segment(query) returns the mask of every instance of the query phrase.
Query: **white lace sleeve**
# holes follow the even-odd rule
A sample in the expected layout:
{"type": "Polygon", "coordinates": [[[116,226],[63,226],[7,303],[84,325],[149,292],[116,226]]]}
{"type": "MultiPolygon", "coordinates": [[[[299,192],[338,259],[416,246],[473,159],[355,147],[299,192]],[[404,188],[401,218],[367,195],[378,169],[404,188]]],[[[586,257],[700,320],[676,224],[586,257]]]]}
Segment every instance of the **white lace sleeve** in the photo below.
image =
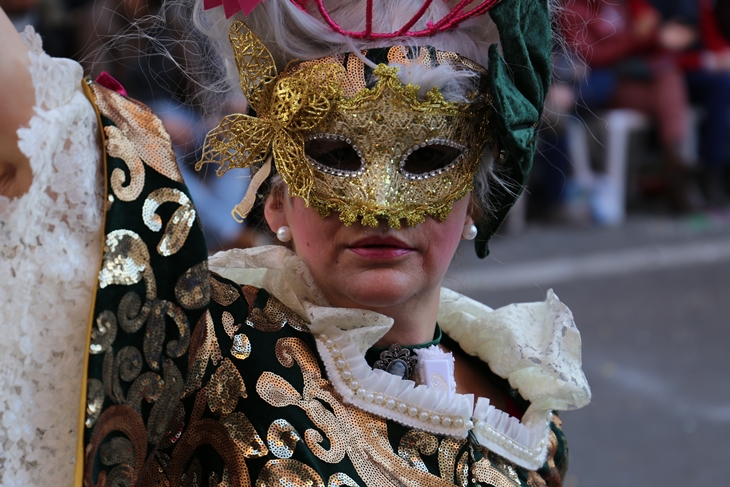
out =
{"type": "Polygon", "coordinates": [[[83,71],[77,63],[64,59],[52,59],[43,52],[40,39],[30,27],[23,34],[30,51],[32,80],[35,88],[36,104],[29,126],[18,130],[20,149],[29,158],[34,180],[28,193],[17,199],[0,198],[0,363],[0,486],[73,485],[78,407],[85,346],[85,335],[95,278],[101,236],[102,194],[96,115],[81,89],[83,71]]]}

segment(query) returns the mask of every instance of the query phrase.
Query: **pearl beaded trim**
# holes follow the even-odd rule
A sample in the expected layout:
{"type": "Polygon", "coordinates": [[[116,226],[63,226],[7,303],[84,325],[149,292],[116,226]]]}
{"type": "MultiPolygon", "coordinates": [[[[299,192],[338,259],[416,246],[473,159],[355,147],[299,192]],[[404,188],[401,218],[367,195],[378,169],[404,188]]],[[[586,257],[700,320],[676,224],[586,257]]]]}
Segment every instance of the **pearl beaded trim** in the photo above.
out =
{"type": "MultiPolygon", "coordinates": [[[[534,468],[538,468],[543,463],[542,459],[547,449],[547,439],[549,432],[552,412],[548,412],[543,432],[540,436],[540,441],[536,443],[533,447],[529,447],[515,440],[514,438],[485,421],[481,420],[475,420],[474,428],[476,436],[480,443],[484,444],[497,453],[510,458],[518,457],[524,461],[531,464],[540,463],[534,468]]],[[[518,428],[532,437],[529,428],[519,423],[518,428]]]]}
{"type": "MultiPolygon", "coordinates": [[[[531,469],[538,469],[544,462],[547,451],[547,441],[552,413],[547,410],[545,422],[528,427],[514,418],[490,405],[484,409],[482,401],[489,401],[481,398],[472,417],[466,415],[453,415],[443,414],[421,406],[414,401],[405,401],[379,390],[368,390],[355,376],[341,348],[348,343],[342,343],[345,337],[334,339],[325,334],[317,335],[320,352],[326,351],[329,356],[321,353],[325,364],[331,363],[333,367],[328,367],[328,372],[334,386],[342,384],[348,389],[339,391],[348,402],[362,409],[416,428],[435,433],[464,437],[471,429],[480,443],[496,453],[516,463],[531,469]],[[517,441],[517,436],[528,441],[517,441]],[[476,417],[478,409],[483,411],[476,417]]],[[[402,381],[393,375],[391,380],[402,381]]],[[[369,369],[371,373],[377,373],[373,369],[369,369]]]]}
{"type": "MultiPolygon", "coordinates": [[[[421,408],[392,396],[378,392],[369,391],[354,377],[348,363],[335,341],[321,333],[318,338],[329,352],[334,361],[334,365],[340,377],[355,394],[355,396],[368,403],[383,406],[389,410],[403,414],[406,414],[415,420],[435,426],[440,426],[457,430],[465,428],[471,430],[473,423],[469,417],[458,417],[442,416],[433,411],[421,408]]],[[[453,430],[452,434],[459,433],[453,430]]]]}

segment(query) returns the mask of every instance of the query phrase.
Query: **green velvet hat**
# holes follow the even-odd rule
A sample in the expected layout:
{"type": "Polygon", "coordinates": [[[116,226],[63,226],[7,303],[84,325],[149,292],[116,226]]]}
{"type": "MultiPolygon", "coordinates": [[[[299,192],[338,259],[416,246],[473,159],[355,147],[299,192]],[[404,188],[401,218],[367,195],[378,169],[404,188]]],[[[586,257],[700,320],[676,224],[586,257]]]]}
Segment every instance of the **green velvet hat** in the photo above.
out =
{"type": "Polygon", "coordinates": [[[501,182],[493,181],[488,206],[492,210],[477,222],[478,232],[475,242],[475,249],[478,256],[484,259],[489,253],[488,242],[497,231],[523,190],[530,172],[536,148],[537,130],[545,98],[551,79],[551,26],[548,0],[503,0],[488,12],[498,29],[501,43],[489,47],[489,74],[496,115],[493,120],[498,150],[495,162],[495,173],[501,182]]]}

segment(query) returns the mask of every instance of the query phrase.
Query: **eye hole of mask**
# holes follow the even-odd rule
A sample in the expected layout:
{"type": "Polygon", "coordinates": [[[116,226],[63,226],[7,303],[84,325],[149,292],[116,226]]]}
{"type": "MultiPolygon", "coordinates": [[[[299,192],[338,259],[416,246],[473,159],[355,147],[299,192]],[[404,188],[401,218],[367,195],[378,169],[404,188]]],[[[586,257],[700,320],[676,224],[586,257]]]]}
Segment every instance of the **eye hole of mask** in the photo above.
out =
{"type": "Polygon", "coordinates": [[[402,161],[400,166],[403,172],[412,175],[432,175],[430,173],[446,168],[463,156],[464,152],[461,148],[440,144],[431,144],[414,150],[402,161]]]}
{"type": "Polygon", "coordinates": [[[362,160],[360,154],[348,139],[338,137],[334,138],[318,138],[305,141],[305,154],[313,161],[319,165],[329,169],[350,173],[357,173],[362,167],[362,160]]]}

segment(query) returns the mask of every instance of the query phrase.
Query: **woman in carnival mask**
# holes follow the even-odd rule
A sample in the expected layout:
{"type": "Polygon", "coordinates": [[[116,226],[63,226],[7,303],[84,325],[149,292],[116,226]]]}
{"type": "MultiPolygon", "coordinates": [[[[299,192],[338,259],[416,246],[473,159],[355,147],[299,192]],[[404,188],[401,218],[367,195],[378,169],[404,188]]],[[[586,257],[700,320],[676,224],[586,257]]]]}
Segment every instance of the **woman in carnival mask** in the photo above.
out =
{"type": "Polygon", "coordinates": [[[0,55],[3,158],[0,162],[0,245],[3,250],[0,364],[3,463],[0,469],[3,485],[252,485],[386,486],[391,485],[560,485],[567,466],[567,448],[555,410],[582,407],[591,395],[580,366],[580,338],[568,309],[549,291],[546,301],[493,310],[440,286],[460,239],[474,239],[480,256],[522,188],[530,168],[536,129],[550,74],[550,18],[545,0],[352,2],[213,0],[195,5],[196,25],[210,35],[231,78],[236,79],[249,103],[248,113],[227,116],[207,137],[201,163],[216,163],[219,173],[248,166],[253,175],[247,196],[231,213],[240,221],[262,197],[266,221],[284,245],[223,252],[208,259],[196,211],[178,171],[169,138],[157,118],[109,77],[84,81],[78,64],[46,56],[32,30],[18,38],[3,16],[0,55]],[[488,46],[486,10],[499,31],[501,45],[488,46]]]}

